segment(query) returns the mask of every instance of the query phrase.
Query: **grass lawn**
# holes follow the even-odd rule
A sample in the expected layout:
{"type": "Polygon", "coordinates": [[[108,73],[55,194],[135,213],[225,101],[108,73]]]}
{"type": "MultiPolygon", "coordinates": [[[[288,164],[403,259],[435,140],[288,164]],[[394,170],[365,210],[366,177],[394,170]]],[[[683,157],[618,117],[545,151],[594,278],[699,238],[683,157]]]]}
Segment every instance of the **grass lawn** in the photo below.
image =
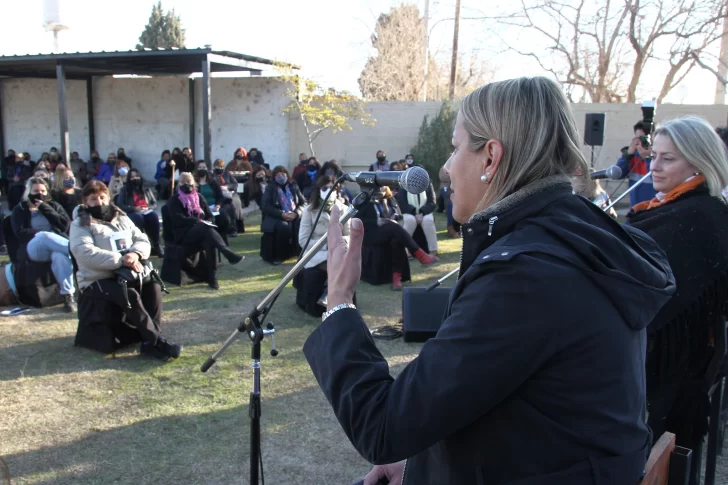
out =
{"type": "MultiPolygon", "coordinates": [[[[139,356],[137,345],[116,354],[115,358],[72,346],[78,320],[56,307],[0,320],[0,455],[6,461],[14,484],[213,484],[248,483],[249,427],[247,405],[252,383],[249,340],[242,337],[206,375],[199,372],[199,367],[292,265],[293,260],[275,268],[259,259],[259,216],[251,216],[247,221],[247,233],[231,240],[233,249],[247,255],[246,261],[236,267],[222,266],[220,273],[221,291],[212,293],[205,284],[172,289],[164,298],[163,332],[169,340],[185,345],[181,358],[165,364],[139,356]]],[[[269,355],[270,343],[264,342],[262,364],[262,428],[265,475],[269,484],[349,485],[371,469],[351,446],[317,385],[300,349],[320,320],[308,316],[295,305],[295,289],[287,287],[269,316],[277,327],[276,343],[280,353],[275,359],[269,355]]],[[[358,291],[358,304],[370,328],[396,322],[401,313],[401,293],[392,292],[388,286],[374,287],[362,282],[358,291]]],[[[413,261],[413,285],[424,286],[457,266],[461,241],[447,239],[444,216],[437,213],[441,262],[428,269],[413,261]]],[[[417,355],[421,346],[397,340],[377,343],[395,372],[417,355]]]]}

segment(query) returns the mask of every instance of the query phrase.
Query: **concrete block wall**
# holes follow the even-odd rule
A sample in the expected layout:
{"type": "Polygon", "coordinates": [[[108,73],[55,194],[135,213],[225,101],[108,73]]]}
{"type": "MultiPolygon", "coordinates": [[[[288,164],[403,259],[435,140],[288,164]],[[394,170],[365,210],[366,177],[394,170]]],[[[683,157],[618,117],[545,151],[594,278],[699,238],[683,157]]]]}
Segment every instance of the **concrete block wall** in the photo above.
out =
{"type": "MultiPolygon", "coordinates": [[[[96,148],[102,157],[122,146],[147,179],[152,178],[162,150],[191,145],[189,133],[189,82],[187,77],[123,78],[104,77],[93,79],[96,148]]],[[[280,112],[288,101],[283,97],[284,87],[273,78],[213,78],[211,82],[212,102],[212,157],[229,161],[236,147],[243,146],[247,149],[255,146],[263,151],[266,160],[273,165],[288,163],[288,118],[280,112]]],[[[29,151],[35,160],[52,146],[60,147],[59,120],[56,81],[52,79],[0,79],[5,149],[29,151]]],[[[84,160],[90,155],[85,81],[67,80],[70,151],[77,151],[84,160]]],[[[197,158],[202,158],[202,79],[195,81],[196,94],[195,123],[196,142],[193,150],[197,158]]]]}

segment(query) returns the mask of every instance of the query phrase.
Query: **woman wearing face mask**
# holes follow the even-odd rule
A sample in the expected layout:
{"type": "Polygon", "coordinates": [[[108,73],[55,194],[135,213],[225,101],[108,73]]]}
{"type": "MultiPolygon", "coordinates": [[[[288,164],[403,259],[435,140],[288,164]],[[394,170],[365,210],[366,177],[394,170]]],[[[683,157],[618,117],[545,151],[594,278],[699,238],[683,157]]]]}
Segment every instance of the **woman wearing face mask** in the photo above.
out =
{"type": "Polygon", "coordinates": [[[402,216],[396,201],[388,187],[382,187],[378,192],[374,193],[370,201],[359,209],[358,217],[363,221],[365,229],[365,244],[372,246],[378,246],[389,245],[391,250],[392,286],[393,291],[401,291],[403,278],[407,264],[407,251],[423,265],[427,266],[437,262],[437,258],[428,254],[417,244],[409,233],[397,222],[402,216]]]}
{"type": "Polygon", "coordinates": [[[379,149],[376,154],[376,162],[370,166],[369,171],[385,171],[389,170],[389,163],[387,160],[385,152],[379,149]]]}
{"type": "Polygon", "coordinates": [[[59,163],[51,176],[51,193],[58,191],[62,191],[64,189],[64,185],[65,173],[67,169],[66,165],[62,163],[59,163]]]}
{"type": "Polygon", "coordinates": [[[269,165],[265,163],[262,151],[261,151],[256,148],[251,148],[248,152],[248,159],[252,165],[257,166],[263,166],[267,169],[269,169],[269,165]]]}
{"type": "Polygon", "coordinates": [[[654,131],[651,166],[654,188],[658,192],[654,199],[636,204],[627,215],[627,223],[643,231],[655,240],[666,253],[677,284],[676,292],[653,320],[648,329],[647,380],[649,423],[655,440],[664,430],[676,434],[678,445],[698,450],[708,427],[709,402],[705,382],[705,372],[714,353],[714,327],[724,324],[728,304],[728,206],[720,191],[728,184],[728,164],[724,145],[707,121],[697,117],[686,117],[665,122],[654,131]]]}
{"type": "MultiPolygon", "coordinates": [[[[72,218],[74,210],[81,202],[81,190],[76,185],[76,180],[74,174],[71,169],[66,169],[61,180],[62,180],[62,190],[52,190],[52,199],[56,202],[61,205],[70,219],[72,218]]],[[[60,178],[57,174],[57,180],[60,178]]]]}
{"type": "Polygon", "coordinates": [[[228,244],[228,237],[231,225],[234,229],[233,218],[228,210],[222,210],[226,200],[224,193],[221,186],[210,173],[204,160],[199,160],[196,169],[194,178],[199,194],[204,198],[206,203],[215,217],[215,223],[225,243],[228,244]]]}
{"type": "Polygon", "coordinates": [[[321,167],[316,157],[312,157],[308,159],[307,167],[307,171],[300,173],[296,179],[296,182],[305,199],[308,199],[312,193],[316,178],[321,167]]]}
{"type": "Polygon", "coordinates": [[[174,171],[177,164],[171,160],[171,154],[169,150],[164,150],[159,161],[156,166],[155,179],[157,181],[156,188],[157,192],[162,200],[167,200],[171,195],[171,183],[174,177],[174,171]]]}
{"type": "MultiPolygon", "coordinates": [[[[150,257],[150,241],[121,210],[111,203],[110,195],[106,185],[98,181],[90,181],[83,189],[83,204],[79,207],[70,231],[71,251],[79,267],[76,275],[81,294],[82,310],[87,297],[91,302],[106,301],[118,307],[117,312],[125,314],[125,323],[136,328],[142,339],[140,354],[163,360],[179,357],[182,347],[168,342],[161,336],[162,298],[160,285],[153,281],[127,285],[127,296],[115,275],[115,270],[124,267],[140,272],[142,268],[142,262],[150,257]],[[120,237],[126,240],[128,248],[119,251],[118,242],[120,237]]],[[[83,320],[84,316],[80,315],[79,319],[83,320]]]]}
{"type": "Polygon", "coordinates": [[[255,201],[259,208],[262,207],[262,197],[265,192],[267,185],[270,181],[270,173],[264,166],[258,166],[253,171],[250,178],[246,184],[246,193],[248,193],[250,199],[255,201]]]}
{"type": "Polygon", "coordinates": [[[113,200],[117,196],[127,181],[129,171],[129,167],[125,161],[118,160],[115,167],[114,171],[114,175],[112,176],[108,185],[110,194],[113,200]]]}
{"type": "Polygon", "coordinates": [[[249,161],[247,152],[244,148],[240,147],[235,152],[232,160],[228,164],[225,171],[234,173],[241,172],[252,172],[252,167],[249,161]]]}
{"type": "Polygon", "coordinates": [[[93,151],[90,156],[87,162],[87,173],[89,180],[95,179],[104,163],[100,157],[98,151],[93,151]]]}
{"type": "Polygon", "coordinates": [[[263,213],[261,247],[260,253],[263,260],[275,265],[279,264],[297,253],[297,236],[301,213],[305,204],[305,200],[296,183],[291,181],[287,169],[282,166],[276,166],[272,173],[272,182],[268,184],[262,198],[261,209],[263,213]]]}
{"type": "Polygon", "coordinates": [[[117,159],[126,162],[129,168],[133,167],[132,166],[132,158],[128,157],[125,152],[125,148],[121,147],[117,149],[117,159]]]}
{"type": "MultiPolygon", "coordinates": [[[[344,174],[335,158],[324,163],[318,173],[317,178],[323,175],[327,175],[335,181],[344,174]]],[[[353,199],[351,192],[344,186],[340,184],[339,189],[339,198],[347,205],[349,205],[353,199]]]]}
{"type": "MultiPolygon", "coordinates": [[[[308,204],[303,210],[298,237],[299,245],[303,248],[301,254],[303,254],[327,232],[330,221],[330,215],[332,208],[336,205],[342,211],[346,210],[346,206],[336,193],[332,193],[325,205],[322,204],[332,189],[335,179],[326,174],[318,178],[308,204]],[[313,224],[322,209],[323,209],[315,229],[313,224]],[[303,247],[311,236],[309,246],[303,247]]],[[[328,248],[325,244],[304,267],[307,269],[316,267],[324,271],[327,271],[328,248]]],[[[325,308],[327,291],[324,287],[323,293],[318,299],[321,305],[325,308]]],[[[349,233],[349,222],[343,227],[343,233],[346,239],[349,233]]]]}
{"type": "Polygon", "coordinates": [[[134,224],[146,234],[151,244],[151,256],[164,257],[164,252],[160,245],[160,222],[159,217],[155,210],[157,207],[157,201],[152,191],[149,187],[145,187],[143,178],[140,172],[136,169],[131,169],[127,176],[127,182],[121,189],[116,197],[115,202],[117,206],[131,219],[134,224]]]}
{"type": "Polygon", "coordinates": [[[217,159],[213,165],[213,170],[212,179],[220,186],[223,197],[220,210],[226,213],[230,222],[228,234],[232,237],[236,237],[240,233],[245,233],[243,210],[243,203],[237,191],[239,183],[233,175],[225,171],[225,162],[221,159],[217,159]]]}
{"type": "Polygon", "coordinates": [[[644,420],[646,327],[675,290],[675,282],[664,254],[644,233],[620,225],[586,199],[573,195],[569,175],[579,169],[589,172],[570,105],[556,82],[540,76],[489,83],[463,98],[451,141],[455,149],[446,166],[451,176],[454,219],[464,223],[461,268],[438,333],[423,346],[418,356],[394,378],[352,300],[360,275],[360,244],[368,229],[354,218],[348,249],[335,223],[329,229],[329,308],[324,321],[308,339],[303,349],[315,376],[351,442],[368,461],[379,463],[363,482],[367,485],[383,480],[392,485],[477,484],[620,485],[640,482],[650,448],[650,431],[644,420]]]}
{"type": "Polygon", "coordinates": [[[192,173],[181,173],[179,181],[179,191],[171,198],[168,204],[173,230],[175,242],[188,248],[191,254],[201,250],[205,251],[206,261],[208,272],[208,285],[215,290],[219,289],[217,278],[217,269],[218,251],[232,264],[237,264],[243,260],[245,256],[240,256],[231,251],[219,233],[213,225],[214,217],[204,197],[197,191],[192,173]]]}
{"type": "Polygon", "coordinates": [[[96,179],[101,181],[108,186],[110,183],[112,177],[114,176],[117,162],[116,154],[110,152],[107,157],[107,161],[100,168],[96,177],[96,179]]]}
{"type": "Polygon", "coordinates": [[[11,217],[12,227],[20,243],[20,250],[21,254],[18,259],[26,257],[32,261],[39,262],[51,262],[51,269],[56,280],[61,287],[61,293],[64,297],[64,307],[69,312],[76,312],[76,306],[74,298],[73,266],[69,254],[69,244],[68,235],[70,219],[63,207],[55,201],[51,201],[47,183],[42,179],[33,177],[28,181],[23,199],[13,210],[11,217]]]}

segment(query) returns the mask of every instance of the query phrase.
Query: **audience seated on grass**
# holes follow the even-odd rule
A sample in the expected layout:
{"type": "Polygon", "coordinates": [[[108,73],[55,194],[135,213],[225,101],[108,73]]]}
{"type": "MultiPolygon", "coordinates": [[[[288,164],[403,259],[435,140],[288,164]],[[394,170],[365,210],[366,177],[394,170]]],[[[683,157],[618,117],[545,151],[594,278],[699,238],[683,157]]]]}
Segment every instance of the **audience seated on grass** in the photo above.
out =
{"type": "Polygon", "coordinates": [[[402,281],[408,281],[409,265],[405,248],[424,265],[430,265],[437,261],[437,258],[426,253],[421,248],[404,228],[398,224],[398,207],[387,187],[383,187],[374,193],[370,201],[359,209],[358,217],[363,221],[365,227],[362,255],[362,279],[373,284],[379,284],[391,281],[393,290],[402,290],[402,281]]]}
{"type": "Polygon", "coordinates": [[[262,206],[262,197],[265,192],[267,185],[270,181],[270,173],[264,166],[258,166],[253,171],[250,178],[246,184],[246,189],[245,193],[248,194],[248,199],[255,201],[260,209],[262,206]]]}
{"type": "MultiPolygon", "coordinates": [[[[243,183],[239,184],[236,178],[228,172],[225,172],[225,162],[221,159],[217,159],[213,165],[212,181],[220,187],[222,198],[220,206],[220,212],[226,214],[229,221],[228,236],[235,237],[240,233],[245,233],[243,211],[243,204],[238,193],[238,186],[242,187],[243,183]]],[[[245,176],[246,182],[248,176],[245,176]]]]}
{"type": "Polygon", "coordinates": [[[217,278],[217,268],[218,252],[224,256],[231,264],[236,264],[242,261],[245,257],[236,254],[229,248],[213,223],[214,218],[210,209],[204,198],[197,190],[192,174],[185,172],[180,175],[179,184],[179,190],[169,201],[167,205],[174,233],[175,244],[188,248],[190,254],[201,250],[205,250],[208,269],[208,285],[215,290],[219,289],[217,278]]]}
{"type": "Polygon", "coordinates": [[[84,313],[93,311],[93,305],[85,305],[86,301],[111,304],[116,308],[118,313],[123,313],[126,322],[138,331],[142,341],[139,353],[164,360],[179,357],[182,347],[167,342],[161,335],[162,301],[160,285],[152,280],[143,279],[139,284],[128,283],[124,285],[120,284],[117,271],[125,268],[142,275],[145,271],[145,263],[150,255],[151,247],[148,239],[120,209],[112,204],[108,188],[100,181],[91,181],[83,188],[83,203],[78,209],[70,230],[71,250],[78,267],[76,277],[81,294],[83,314],[79,313],[79,323],[92,316],[84,313]]]}
{"type": "Polygon", "coordinates": [[[27,259],[34,262],[50,262],[53,275],[61,287],[60,292],[64,298],[64,304],[67,312],[76,312],[76,305],[74,297],[75,289],[73,278],[73,268],[69,255],[69,244],[68,235],[70,219],[61,205],[51,200],[45,180],[38,178],[32,178],[27,182],[26,191],[22,200],[13,210],[11,218],[13,230],[20,243],[18,260],[27,259]]]}
{"type": "Polygon", "coordinates": [[[116,205],[129,217],[140,230],[144,231],[150,241],[152,247],[151,254],[153,256],[163,257],[164,253],[160,245],[160,224],[159,217],[155,210],[157,207],[157,201],[151,189],[144,186],[144,180],[140,172],[136,169],[131,169],[127,177],[127,182],[121,189],[115,200],[116,205]]]}
{"type": "Polygon", "coordinates": [[[212,177],[205,161],[201,160],[197,162],[194,178],[199,194],[204,198],[206,204],[214,216],[214,221],[223,240],[227,246],[231,226],[234,226],[234,208],[228,208],[221,210],[226,201],[221,185],[212,177]]]}
{"type": "Polygon", "coordinates": [[[298,253],[298,229],[305,200],[296,183],[292,181],[286,168],[282,166],[276,166],[272,173],[273,180],[266,186],[266,190],[262,198],[262,204],[261,208],[263,217],[262,224],[263,235],[261,239],[261,249],[260,254],[263,260],[276,265],[298,253]]]}
{"type": "MultiPolygon", "coordinates": [[[[437,236],[437,232],[433,213],[436,207],[435,194],[432,184],[430,183],[426,190],[418,194],[414,194],[407,192],[404,188],[399,188],[396,195],[396,200],[403,215],[403,226],[412,237],[419,225],[423,231],[426,239],[429,252],[431,255],[436,256],[438,247],[437,236]]],[[[408,165],[409,168],[414,165],[408,165]]]]}

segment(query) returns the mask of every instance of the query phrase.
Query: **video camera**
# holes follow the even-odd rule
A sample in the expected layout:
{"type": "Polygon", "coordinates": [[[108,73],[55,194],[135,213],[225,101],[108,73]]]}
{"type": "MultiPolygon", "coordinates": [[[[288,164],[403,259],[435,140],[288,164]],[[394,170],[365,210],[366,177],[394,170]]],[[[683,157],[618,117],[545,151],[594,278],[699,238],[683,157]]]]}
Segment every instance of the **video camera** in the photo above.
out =
{"type": "Polygon", "coordinates": [[[643,119],[642,121],[644,125],[646,134],[640,137],[641,146],[646,149],[651,145],[651,140],[654,129],[654,117],[656,109],[656,101],[654,100],[643,102],[641,108],[643,115],[643,119]]]}

